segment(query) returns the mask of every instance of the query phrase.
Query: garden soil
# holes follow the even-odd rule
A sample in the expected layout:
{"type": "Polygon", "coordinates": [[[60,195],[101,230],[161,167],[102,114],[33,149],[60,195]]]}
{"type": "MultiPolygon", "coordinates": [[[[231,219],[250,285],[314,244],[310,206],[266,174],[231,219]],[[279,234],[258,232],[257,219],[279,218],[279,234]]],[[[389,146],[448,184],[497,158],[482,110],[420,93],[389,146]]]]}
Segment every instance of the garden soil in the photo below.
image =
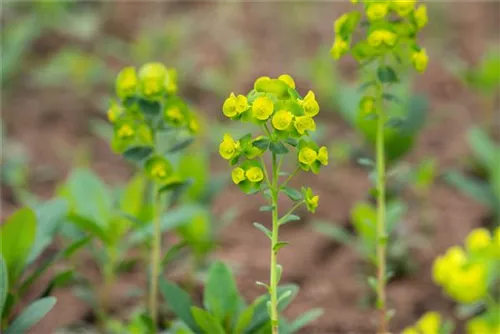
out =
{"type": "MultiPolygon", "coordinates": [[[[353,249],[333,241],[315,231],[310,223],[317,219],[349,227],[349,210],[358,201],[364,199],[370,186],[365,171],[353,165],[339,165],[328,169],[317,177],[303,176],[295,184],[309,184],[320,196],[320,205],[314,217],[301,211],[302,221],[285,225],[281,230],[280,239],[291,243],[279,253],[279,262],[284,269],[282,282],[299,284],[300,292],[285,314],[291,319],[312,308],[322,308],[325,314],[305,329],[301,333],[348,334],[374,333],[377,312],[361,304],[370,291],[364,280],[362,263],[353,249]]],[[[424,38],[431,56],[428,72],[417,79],[417,90],[428,95],[431,103],[430,120],[408,159],[412,163],[430,155],[437,159],[440,171],[453,166],[462,165],[468,152],[465,133],[470,126],[481,119],[481,104],[475,95],[469,91],[447,70],[446,55],[456,53],[468,62],[476,62],[490,41],[499,40],[499,3],[474,1],[432,5],[440,6],[444,21],[431,21],[432,31],[443,31],[444,41],[428,33],[424,38]]],[[[32,179],[31,188],[40,197],[49,198],[75,162],[74,148],[86,143],[84,153],[92,157],[91,167],[109,183],[116,184],[130,176],[132,171],[109,150],[107,143],[89,133],[88,118],[102,115],[92,102],[65,90],[34,88],[21,78],[2,105],[3,117],[9,135],[27,148],[31,159],[30,166],[50,166],[55,172],[51,178],[42,180],[32,179]]],[[[434,232],[421,249],[413,251],[419,270],[411,276],[396,279],[388,285],[389,306],[396,310],[390,326],[396,334],[427,311],[433,310],[452,317],[454,305],[431,280],[432,260],[452,245],[460,244],[471,229],[481,225],[486,215],[485,209],[438,179],[430,194],[434,232]]],[[[303,56],[312,56],[320,44],[330,44],[332,40],[331,22],[349,7],[343,3],[305,3],[293,5],[299,10],[315,17],[293,37],[274,20],[288,3],[245,3],[228,24],[238,24],[244,38],[259,54],[254,60],[254,73],[247,73],[239,84],[246,89],[250,83],[245,81],[265,73],[277,74],[290,71],[285,60],[294,55],[281,52],[292,44],[305,43],[298,51],[303,56]]],[[[251,224],[256,221],[267,222],[268,216],[257,211],[262,202],[247,197],[230,185],[218,198],[213,209],[215,214],[220,214],[228,207],[238,207],[238,217],[222,231],[215,257],[229,263],[237,274],[238,285],[243,294],[250,299],[264,293],[254,282],[268,279],[269,243],[251,224]]],[[[53,333],[57,327],[91,320],[91,310],[73,294],[71,287],[56,291],[58,302],[54,309],[31,333],[53,333]]],[[[139,7],[144,16],[160,8],[167,15],[191,15],[199,25],[216,26],[216,18],[210,16],[214,6],[230,6],[224,3],[217,4],[195,3],[181,4],[173,2],[168,4],[152,3],[139,7]]],[[[118,315],[138,302],[136,298],[127,296],[125,292],[135,285],[144,285],[145,268],[137,268],[132,272],[121,277],[112,294],[112,306],[118,315]]],[[[128,39],[133,34],[134,24],[127,24],[139,10],[138,3],[116,2],[116,9],[105,28],[128,39]]],[[[220,119],[220,100],[199,88],[188,86],[184,94],[209,117],[220,119]]],[[[215,37],[207,33],[206,38],[196,37],[200,42],[190,52],[201,52],[209,66],[221,62],[215,37]]],[[[323,118],[331,138],[344,138],[351,132],[338,117],[331,113],[323,118]]],[[[46,58],[61,46],[58,36],[44,36],[33,51],[46,58]]],[[[2,186],[2,220],[16,207],[11,193],[2,186]]],[[[419,211],[412,205],[404,224],[410,234],[419,227],[419,211]]],[[[83,272],[98,284],[96,268],[89,262],[83,272]]],[[[213,169],[226,170],[226,166],[214,155],[213,169]]],[[[343,68],[345,76],[352,75],[353,65],[348,62],[343,68]]]]}

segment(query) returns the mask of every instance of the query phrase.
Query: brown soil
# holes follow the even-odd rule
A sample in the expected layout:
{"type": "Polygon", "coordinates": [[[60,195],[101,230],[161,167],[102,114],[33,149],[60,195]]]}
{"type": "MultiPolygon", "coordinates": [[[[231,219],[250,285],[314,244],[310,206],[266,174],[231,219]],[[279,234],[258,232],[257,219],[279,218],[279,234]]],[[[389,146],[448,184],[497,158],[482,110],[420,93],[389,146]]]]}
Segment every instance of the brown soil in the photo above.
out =
{"type": "MultiPolygon", "coordinates": [[[[204,4],[198,3],[143,4],[118,2],[105,27],[109,32],[129,38],[137,24],[122,24],[140,11],[145,18],[163,15],[166,19],[187,16],[195,23],[192,39],[185,42],[186,50],[197,55],[196,71],[202,71],[211,66],[223,66],[225,59],[224,38],[241,38],[250,45],[252,66],[236,77],[233,87],[245,90],[257,75],[294,72],[289,58],[314,55],[319,46],[332,42],[331,22],[347,7],[336,3],[241,3],[204,4]],[[291,16],[286,18],[282,11],[288,4],[298,13],[296,17],[309,23],[301,26],[291,16]],[[297,50],[298,42],[305,45],[297,50]]],[[[499,5],[491,2],[461,2],[448,5],[435,3],[429,4],[443,11],[428,30],[437,34],[425,38],[431,58],[429,69],[417,82],[417,90],[427,94],[431,102],[430,121],[408,159],[413,162],[430,155],[436,157],[441,170],[458,164],[468,152],[464,134],[473,122],[480,119],[479,101],[446,70],[444,61],[450,54],[457,53],[470,62],[476,62],[490,41],[499,39],[499,5]]],[[[57,183],[62,181],[71,167],[75,149],[84,143],[92,158],[92,168],[112,185],[126,178],[131,171],[108,148],[107,143],[89,134],[87,121],[98,114],[92,100],[80,98],[66,89],[61,90],[33,88],[23,79],[2,103],[3,119],[10,136],[27,147],[32,165],[51,165],[57,175],[53,180],[41,182],[33,180],[31,187],[36,194],[46,198],[51,196],[57,183]]],[[[330,240],[314,231],[309,222],[313,217],[302,211],[303,221],[283,226],[280,239],[291,243],[279,253],[279,262],[284,268],[283,282],[298,283],[302,289],[286,314],[294,318],[305,310],[318,307],[324,309],[325,314],[302,333],[373,333],[377,316],[373,310],[360,308],[359,302],[369,291],[362,278],[360,258],[353,250],[330,240]]],[[[432,260],[452,245],[461,243],[470,229],[480,225],[486,211],[481,207],[439,180],[430,193],[435,231],[426,248],[414,252],[420,269],[416,274],[390,283],[388,287],[389,306],[397,311],[390,328],[396,333],[427,311],[436,310],[452,318],[453,305],[431,281],[432,260]]],[[[237,273],[240,290],[250,299],[262,293],[255,281],[268,279],[269,241],[251,225],[253,221],[267,222],[270,218],[264,213],[258,213],[261,200],[250,200],[231,185],[218,198],[213,210],[219,214],[228,206],[238,206],[240,214],[222,233],[220,245],[213,256],[232,265],[237,273]]],[[[326,169],[317,177],[302,178],[321,196],[321,203],[314,218],[346,225],[350,209],[356,201],[364,198],[370,185],[365,172],[359,168],[343,165],[326,169]]],[[[52,333],[57,328],[81,321],[90,313],[88,307],[74,296],[70,288],[57,291],[58,302],[54,310],[31,333],[52,333]]],[[[220,98],[194,85],[186,87],[186,96],[208,116],[219,117],[220,98]]],[[[144,268],[138,268],[133,274],[123,276],[113,290],[113,302],[116,309],[124,305],[123,293],[131,285],[144,283],[144,268]]],[[[344,138],[350,132],[337,117],[330,114],[324,119],[330,138],[344,138]]],[[[3,219],[16,207],[2,187],[3,219]]],[[[411,207],[407,225],[413,228],[419,225],[417,209],[411,207]]],[[[225,168],[216,157],[213,164],[219,169],[225,168]]]]}

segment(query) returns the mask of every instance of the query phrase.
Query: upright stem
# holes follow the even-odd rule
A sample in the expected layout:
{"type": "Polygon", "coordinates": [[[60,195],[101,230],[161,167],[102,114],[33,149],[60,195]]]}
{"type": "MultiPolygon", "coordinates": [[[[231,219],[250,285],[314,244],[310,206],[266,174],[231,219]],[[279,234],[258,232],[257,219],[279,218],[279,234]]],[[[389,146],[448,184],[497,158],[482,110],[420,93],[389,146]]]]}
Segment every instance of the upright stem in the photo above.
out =
{"type": "Polygon", "coordinates": [[[383,105],[383,91],[382,84],[379,83],[376,96],[378,113],[377,123],[376,142],[377,178],[377,224],[376,228],[377,232],[377,262],[378,266],[377,275],[377,280],[378,284],[377,291],[377,306],[380,311],[379,330],[379,334],[384,334],[388,332],[388,326],[386,314],[386,297],[385,290],[386,278],[385,274],[386,270],[386,244],[387,240],[385,224],[385,184],[386,180],[385,171],[384,133],[384,128],[385,118],[382,111],[383,105]]]}
{"type": "Polygon", "coordinates": [[[161,242],[161,232],[159,214],[160,214],[157,191],[158,189],[156,185],[153,185],[153,230],[151,256],[151,275],[150,279],[149,302],[149,310],[152,321],[156,329],[157,319],[158,321],[157,312],[158,279],[160,272],[161,242]]]}
{"type": "Polygon", "coordinates": [[[277,297],[278,276],[277,263],[277,251],[275,250],[275,246],[278,242],[278,231],[279,227],[278,222],[278,196],[279,198],[278,179],[279,168],[277,165],[276,156],[273,152],[272,157],[272,206],[272,233],[271,256],[270,264],[271,268],[270,273],[270,283],[271,305],[271,316],[272,334],[278,334],[279,330],[278,300],[277,297]]]}

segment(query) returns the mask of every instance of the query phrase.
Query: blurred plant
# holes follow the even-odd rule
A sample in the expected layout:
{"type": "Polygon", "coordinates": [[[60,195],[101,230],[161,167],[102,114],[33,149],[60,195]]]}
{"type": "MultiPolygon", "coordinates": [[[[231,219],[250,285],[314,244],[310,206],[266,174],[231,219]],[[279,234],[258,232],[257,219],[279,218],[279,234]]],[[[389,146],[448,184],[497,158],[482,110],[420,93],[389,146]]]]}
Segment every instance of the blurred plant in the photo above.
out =
{"type": "Polygon", "coordinates": [[[465,250],[459,246],[454,246],[448,249],[445,255],[439,257],[434,261],[433,272],[434,281],[441,286],[446,294],[459,304],[458,315],[463,318],[469,318],[466,324],[467,333],[471,334],[482,333],[495,333],[500,331],[500,320],[498,316],[500,309],[500,292],[499,288],[500,274],[498,270],[500,263],[500,228],[496,228],[493,237],[488,230],[482,228],[475,228],[467,237],[465,241],[465,250]]]}
{"type": "Polygon", "coordinates": [[[500,224],[500,146],[494,143],[484,130],[474,126],[468,133],[468,142],[472,150],[473,156],[477,164],[476,168],[479,173],[484,173],[485,179],[484,181],[477,177],[471,176],[466,176],[456,170],[450,170],[445,173],[445,180],[460,190],[488,208],[493,216],[493,220],[498,227],[500,224]]]}
{"type": "Polygon", "coordinates": [[[469,66],[459,60],[449,63],[454,73],[458,75],[465,84],[474,91],[479,94],[483,105],[483,116],[484,128],[488,133],[492,134],[493,127],[497,119],[495,119],[495,103],[500,87],[500,47],[497,45],[491,47],[484,55],[482,59],[474,66],[469,66]]]}
{"type": "MultiPolygon", "coordinates": [[[[203,308],[194,305],[188,293],[184,291],[175,284],[165,280],[160,281],[161,291],[170,309],[182,320],[182,324],[178,324],[168,332],[174,334],[189,334],[193,333],[222,334],[230,333],[239,334],[262,334],[271,332],[270,316],[266,305],[270,303],[268,294],[258,297],[252,304],[247,305],[238,290],[233,275],[228,267],[220,262],[215,262],[210,268],[203,295],[203,308]]],[[[286,334],[295,333],[322,314],[321,310],[315,309],[305,313],[293,322],[289,322],[281,317],[279,325],[279,333],[286,334]]],[[[298,287],[294,285],[278,287],[277,293],[279,297],[278,310],[282,311],[288,306],[298,293],[298,287]]]]}
{"type": "MultiPolygon", "coordinates": [[[[377,215],[376,208],[367,202],[358,202],[351,211],[350,220],[354,228],[354,235],[348,229],[340,227],[329,222],[318,221],[314,223],[315,228],[320,232],[328,236],[341,243],[353,248],[363,259],[367,263],[376,267],[378,260],[376,256],[377,241],[376,224],[377,215]]],[[[393,199],[387,203],[386,229],[387,233],[387,279],[407,276],[415,270],[416,264],[411,255],[413,250],[421,245],[418,236],[411,235],[407,233],[403,234],[401,227],[404,221],[403,218],[407,211],[407,205],[397,199],[393,199]]],[[[376,294],[377,289],[376,278],[369,275],[368,282],[370,286],[376,294]]],[[[372,270],[367,271],[372,275],[372,270]]]]}
{"type": "Polygon", "coordinates": [[[403,330],[401,334],[450,334],[454,331],[454,326],[452,322],[448,320],[443,321],[440,314],[436,312],[431,311],[424,314],[413,326],[407,327],[403,330]]]}
{"type": "Polygon", "coordinates": [[[300,218],[292,213],[301,205],[305,204],[310,212],[314,213],[318,205],[319,196],[313,194],[311,188],[304,188],[300,191],[288,186],[288,182],[301,170],[319,173],[320,167],[328,164],[328,152],[326,147],[320,147],[309,137],[309,131],[316,131],[316,124],[313,118],[319,113],[319,106],[311,90],[303,99],[295,89],[295,81],[288,75],[282,75],[277,79],[262,77],[257,79],[254,84],[254,88],[247,96],[231,94],[223,104],[223,114],[230,119],[253,123],[259,126],[264,134],[255,138],[249,133],[235,141],[229,134],[225,134],[219,149],[219,154],[233,166],[240,163],[238,167],[234,168],[231,175],[234,183],[247,194],[263,193],[269,204],[260,208],[260,211],[272,211],[272,230],[258,223],[254,223],[255,227],[265,234],[271,241],[270,280],[269,285],[259,282],[257,283],[266,288],[270,295],[269,309],[273,334],[278,333],[279,324],[277,287],[282,273],[282,267],[276,263],[278,251],[288,243],[279,239],[279,226],[300,218]],[[297,154],[294,171],[290,173],[282,173],[283,156],[290,152],[288,147],[296,148],[297,154]],[[284,215],[279,219],[278,200],[281,193],[285,194],[296,204],[284,215]],[[268,149],[272,159],[271,172],[269,175],[263,155],[268,149]],[[287,176],[286,180],[280,183],[279,176],[287,176]]]}
{"type": "Polygon", "coordinates": [[[337,60],[350,51],[355,60],[360,64],[360,69],[366,72],[370,79],[362,85],[363,95],[359,103],[358,129],[362,129],[365,138],[376,145],[377,195],[377,222],[376,226],[377,256],[377,307],[380,311],[379,333],[387,333],[389,317],[386,308],[385,286],[387,281],[386,256],[387,232],[385,224],[386,200],[386,163],[400,156],[412,142],[411,136],[406,135],[398,141],[393,150],[386,148],[387,143],[393,142],[399,128],[405,124],[400,117],[395,117],[384,110],[384,102],[397,103],[398,99],[395,95],[388,93],[388,88],[400,81],[398,73],[405,73],[411,64],[419,72],[424,72],[428,62],[428,57],[425,49],[418,46],[416,38],[418,33],[427,23],[427,9],[424,3],[416,8],[416,0],[408,1],[398,1],[361,1],[367,20],[364,25],[363,34],[358,34],[357,28],[362,16],[362,12],[354,11],[343,15],[334,23],[335,41],[331,50],[332,57],[337,60]],[[350,46],[354,38],[356,45],[350,46]]]}
{"type": "Polygon", "coordinates": [[[0,313],[1,317],[0,330],[7,334],[24,333],[44,317],[56,303],[56,299],[50,296],[54,289],[69,282],[73,277],[73,269],[67,269],[55,273],[40,295],[14,319],[14,312],[31,287],[41,283],[40,277],[50,269],[54,270],[54,263],[59,260],[66,259],[72,256],[74,252],[87,243],[90,238],[84,237],[76,241],[63,250],[47,258],[41,258],[42,252],[52,243],[56,233],[60,230],[67,207],[65,202],[59,199],[39,205],[35,210],[25,207],[14,212],[0,227],[1,252],[0,261],[0,313]]]}
{"type": "Polygon", "coordinates": [[[161,226],[160,217],[168,205],[172,205],[180,196],[180,192],[189,186],[189,181],[183,179],[175,172],[169,156],[186,148],[193,142],[193,135],[199,128],[197,117],[187,106],[181,98],[175,95],[177,91],[176,70],[168,69],[160,63],[149,63],[142,66],[138,71],[133,67],[125,67],[118,75],[116,81],[116,94],[120,102],[112,101],[108,114],[109,121],[114,124],[114,136],[110,144],[114,151],[135,162],[140,169],[151,180],[151,209],[153,220],[153,226],[152,245],[150,254],[151,269],[149,295],[149,310],[152,323],[157,324],[157,293],[158,279],[161,267],[161,226]],[[167,193],[171,195],[168,204],[163,196],[167,193]]]}

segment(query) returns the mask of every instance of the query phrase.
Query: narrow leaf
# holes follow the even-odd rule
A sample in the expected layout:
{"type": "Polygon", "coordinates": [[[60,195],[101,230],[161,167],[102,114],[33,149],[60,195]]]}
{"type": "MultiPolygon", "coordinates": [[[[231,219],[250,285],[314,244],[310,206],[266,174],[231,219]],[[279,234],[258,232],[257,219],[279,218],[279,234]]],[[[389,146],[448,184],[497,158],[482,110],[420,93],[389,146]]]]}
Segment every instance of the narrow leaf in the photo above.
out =
{"type": "Polygon", "coordinates": [[[53,308],[56,303],[56,298],[52,297],[47,297],[38,300],[34,302],[23,311],[6,330],[4,334],[18,334],[26,332],[37,323],[53,308]]]}
{"type": "Polygon", "coordinates": [[[134,146],[136,147],[131,147],[126,150],[123,154],[124,158],[130,161],[135,162],[140,162],[145,159],[152,154],[153,150],[154,150],[153,147],[149,146],[134,146]]]}
{"type": "Polygon", "coordinates": [[[279,224],[280,226],[285,224],[289,222],[295,221],[299,221],[300,219],[300,217],[296,215],[292,214],[291,214],[283,217],[279,222],[279,224]]]}
{"type": "Polygon", "coordinates": [[[191,145],[194,141],[194,137],[190,137],[174,145],[170,148],[168,152],[171,153],[173,153],[184,149],[191,145]]]}
{"type": "Polygon", "coordinates": [[[270,146],[270,149],[274,154],[279,155],[285,154],[289,152],[288,148],[281,142],[271,142],[269,148],[270,146]]]}
{"type": "Polygon", "coordinates": [[[276,243],[273,247],[273,251],[277,253],[280,249],[289,244],[288,242],[286,242],[280,241],[276,243]]]}
{"type": "Polygon", "coordinates": [[[272,238],[272,234],[271,231],[261,224],[256,222],[254,222],[253,225],[258,229],[261,231],[270,239],[272,238]]]}
{"type": "Polygon", "coordinates": [[[261,206],[259,209],[260,212],[268,212],[273,210],[274,208],[274,206],[272,205],[267,205],[265,206],[261,206]]]}
{"type": "Polygon", "coordinates": [[[302,196],[301,192],[293,188],[289,187],[284,187],[282,190],[290,199],[294,201],[298,201],[302,200],[302,196]]]}

